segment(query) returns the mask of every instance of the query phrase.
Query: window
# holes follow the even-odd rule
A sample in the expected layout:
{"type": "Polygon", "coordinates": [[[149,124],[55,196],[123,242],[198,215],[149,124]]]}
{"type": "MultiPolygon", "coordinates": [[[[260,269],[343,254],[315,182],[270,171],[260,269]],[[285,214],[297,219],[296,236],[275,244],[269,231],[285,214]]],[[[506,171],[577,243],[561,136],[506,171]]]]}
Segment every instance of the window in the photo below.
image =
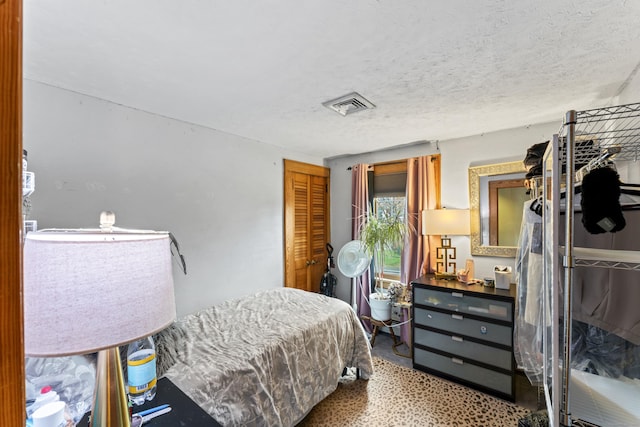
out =
{"type": "MultiPolygon", "coordinates": [[[[404,222],[406,218],[406,196],[386,196],[378,197],[374,196],[373,207],[375,213],[378,219],[387,218],[391,217],[396,218],[404,222]]],[[[400,280],[400,269],[401,265],[403,244],[399,243],[390,249],[386,248],[384,252],[383,269],[384,279],[400,280]]]]}
{"type": "MultiPolygon", "coordinates": [[[[406,182],[407,178],[406,167],[406,159],[398,162],[379,164],[374,165],[373,179],[370,179],[370,193],[372,198],[371,205],[378,219],[382,219],[384,216],[397,218],[406,221],[406,182]]],[[[400,280],[400,271],[402,259],[402,254],[403,244],[401,243],[390,250],[386,248],[384,252],[383,271],[383,275],[385,279],[400,280]]]]}

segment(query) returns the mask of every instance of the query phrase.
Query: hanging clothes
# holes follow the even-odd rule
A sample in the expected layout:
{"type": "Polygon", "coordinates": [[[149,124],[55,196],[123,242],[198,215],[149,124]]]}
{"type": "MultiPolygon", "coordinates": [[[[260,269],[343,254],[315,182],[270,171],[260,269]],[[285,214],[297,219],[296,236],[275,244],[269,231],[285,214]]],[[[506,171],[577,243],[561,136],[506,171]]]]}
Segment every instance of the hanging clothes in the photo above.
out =
{"type": "Polygon", "coordinates": [[[517,286],[517,296],[514,333],[515,349],[514,354],[518,367],[523,369],[531,384],[540,386],[543,382],[542,331],[550,321],[549,316],[542,322],[543,304],[542,237],[542,218],[537,212],[537,207],[540,202],[537,198],[525,202],[523,206],[523,214],[516,258],[515,269],[515,278],[517,286]]]}
{"type": "MultiPolygon", "coordinates": [[[[573,290],[573,319],[593,325],[610,332],[614,333],[636,345],[640,345],[640,311],[638,307],[640,299],[640,271],[589,267],[576,267],[574,271],[573,290]]],[[[638,251],[640,247],[640,210],[626,210],[624,214],[626,218],[626,225],[625,230],[615,233],[590,234],[581,226],[582,214],[576,211],[575,216],[574,243],[576,247],[638,251]]],[[[564,224],[560,223],[561,235],[564,235],[564,224]]]]}

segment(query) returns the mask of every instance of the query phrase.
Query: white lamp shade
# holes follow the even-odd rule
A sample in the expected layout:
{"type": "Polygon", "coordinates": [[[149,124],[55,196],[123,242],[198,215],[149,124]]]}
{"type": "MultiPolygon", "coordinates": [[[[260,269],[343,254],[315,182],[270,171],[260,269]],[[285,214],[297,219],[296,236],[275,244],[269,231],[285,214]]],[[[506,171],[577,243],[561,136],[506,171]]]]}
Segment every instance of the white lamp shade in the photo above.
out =
{"type": "Polygon", "coordinates": [[[173,323],[176,315],[171,263],[170,239],[167,233],[88,233],[59,231],[55,232],[32,232],[25,236],[23,267],[24,288],[24,338],[26,355],[44,357],[88,353],[121,345],[158,332],[173,323]]]}
{"type": "Polygon", "coordinates": [[[470,211],[467,209],[436,209],[434,210],[426,210],[422,211],[422,235],[470,235],[470,211]]]}

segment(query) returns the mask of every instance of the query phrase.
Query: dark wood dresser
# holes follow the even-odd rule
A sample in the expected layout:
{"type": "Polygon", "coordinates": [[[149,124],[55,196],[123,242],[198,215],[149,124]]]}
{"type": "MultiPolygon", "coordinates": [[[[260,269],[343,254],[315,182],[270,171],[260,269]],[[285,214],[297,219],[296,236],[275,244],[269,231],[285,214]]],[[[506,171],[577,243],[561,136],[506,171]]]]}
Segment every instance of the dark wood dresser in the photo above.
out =
{"type": "Polygon", "coordinates": [[[485,287],[481,284],[467,285],[454,280],[438,280],[429,274],[412,281],[413,304],[412,309],[413,367],[465,385],[510,401],[515,401],[515,363],[513,353],[513,330],[514,306],[516,294],[514,285],[508,290],[485,287]]]}

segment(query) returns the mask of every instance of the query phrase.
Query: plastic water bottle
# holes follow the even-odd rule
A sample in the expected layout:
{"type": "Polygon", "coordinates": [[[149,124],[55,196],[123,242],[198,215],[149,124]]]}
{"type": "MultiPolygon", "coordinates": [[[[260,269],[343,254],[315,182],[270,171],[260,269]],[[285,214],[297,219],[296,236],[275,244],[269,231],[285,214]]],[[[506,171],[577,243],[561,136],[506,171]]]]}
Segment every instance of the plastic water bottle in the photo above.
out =
{"type": "Polygon", "coordinates": [[[147,400],[151,401],[156,396],[156,385],[157,381],[156,374],[156,354],[153,339],[150,335],[149,337],[133,342],[128,345],[127,358],[127,377],[129,400],[136,405],[142,405],[147,400]]]}

